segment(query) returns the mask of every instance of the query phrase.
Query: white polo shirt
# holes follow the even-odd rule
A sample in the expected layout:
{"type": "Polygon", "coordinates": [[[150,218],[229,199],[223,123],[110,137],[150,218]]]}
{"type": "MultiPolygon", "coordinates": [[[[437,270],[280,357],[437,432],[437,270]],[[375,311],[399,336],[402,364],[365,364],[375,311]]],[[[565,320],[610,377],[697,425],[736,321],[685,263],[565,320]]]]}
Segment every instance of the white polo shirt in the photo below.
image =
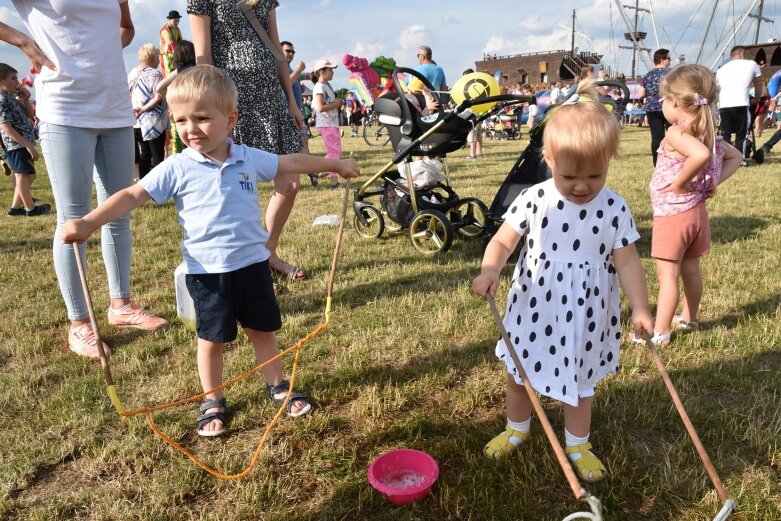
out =
{"type": "Polygon", "coordinates": [[[258,181],[273,181],[278,170],[278,157],[267,152],[231,142],[229,158],[222,164],[217,164],[189,147],[181,153],[170,157],[153,169],[139,182],[157,204],[161,204],[172,198],[175,200],[180,224],[185,232],[181,247],[188,274],[219,273],[231,272],[268,259],[270,254],[266,247],[269,234],[263,227],[256,185],[258,181]]]}
{"type": "Polygon", "coordinates": [[[719,96],[719,108],[740,107],[749,107],[749,91],[755,77],[760,77],[762,73],[757,63],[752,60],[740,59],[732,60],[721,67],[716,74],[716,78],[720,89],[719,96]]]}

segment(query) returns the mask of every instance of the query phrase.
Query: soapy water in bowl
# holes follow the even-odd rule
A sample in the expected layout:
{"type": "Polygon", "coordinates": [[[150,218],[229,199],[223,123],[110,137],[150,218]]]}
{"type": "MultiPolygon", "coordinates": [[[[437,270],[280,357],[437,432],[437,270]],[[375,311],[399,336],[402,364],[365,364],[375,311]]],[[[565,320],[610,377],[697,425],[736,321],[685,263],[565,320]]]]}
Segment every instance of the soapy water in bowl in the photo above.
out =
{"type": "Polygon", "coordinates": [[[383,485],[395,488],[408,488],[417,486],[421,484],[426,480],[425,476],[419,474],[413,471],[406,470],[402,470],[386,475],[381,481],[383,485]]]}

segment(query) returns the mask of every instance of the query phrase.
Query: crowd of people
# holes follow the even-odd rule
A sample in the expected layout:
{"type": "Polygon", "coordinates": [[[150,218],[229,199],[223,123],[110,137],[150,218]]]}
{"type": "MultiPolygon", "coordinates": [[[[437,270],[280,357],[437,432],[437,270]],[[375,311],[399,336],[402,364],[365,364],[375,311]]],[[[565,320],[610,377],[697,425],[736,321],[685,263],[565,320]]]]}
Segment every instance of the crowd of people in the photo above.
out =
{"type": "MultiPolygon", "coordinates": [[[[347,109],[354,136],[365,112],[356,96],[340,99],[331,84],[337,64],[322,58],[312,66],[314,86],[309,107],[326,150],[325,158],[308,154],[307,106],[299,81],[306,64],[294,62],[295,45],[280,39],[276,18],[277,0],[246,0],[240,3],[209,0],[187,0],[192,40],[182,38],[177,10],[169,12],[158,47],[146,43],[138,49],[139,64],[126,74],[121,54],[135,33],[127,1],[65,0],[62,10],[47,0],[14,2],[30,36],[0,22],[0,39],[21,49],[39,73],[37,113],[33,114],[28,90],[19,87],[16,70],[0,63],[0,129],[17,184],[9,215],[42,216],[51,206],[35,203],[30,191],[37,155],[32,120],[37,117],[43,154],[57,209],[53,248],[55,271],[70,323],[67,342],[75,354],[95,358],[99,354],[74,256],[85,257],[85,240],[100,228],[103,259],[109,278],[109,324],[156,332],[168,323],[132,300],[130,211],[151,200],[158,204],[174,199],[184,236],[181,247],[187,269],[187,287],[196,307],[197,369],[206,396],[196,420],[198,434],[216,437],[227,429],[228,405],[221,389],[224,344],[235,340],[239,323],[252,344],[259,363],[279,354],[274,332],[282,326],[272,273],[294,281],[310,276],[303,268],[281,258],[279,242],[301,186],[300,174],[309,174],[313,185],[323,172],[338,189],[339,177],[354,178],[361,172],[353,159],[342,159],[340,111],[347,109]],[[273,182],[274,189],[264,215],[257,196],[257,182],[273,182]],[[91,209],[92,183],[96,184],[99,207],[91,209]],[[90,19],[68,16],[70,10],[93,13],[90,19]]],[[[650,188],[653,212],[652,251],[659,283],[657,314],[651,318],[645,275],[634,243],[640,237],[625,199],[605,186],[609,164],[618,151],[621,126],[601,102],[591,66],[570,86],[557,81],[551,85],[551,104],[559,105],[545,126],[543,155],[553,178],[521,193],[486,250],[473,291],[482,296],[495,296],[501,270],[522,239],[526,238],[509,293],[505,324],[529,363],[526,372],[537,391],[564,403],[566,452],[584,481],[604,479],[606,470],[588,442],[595,384],[617,369],[621,338],[619,281],[632,308],[633,341],[669,345],[671,329],[695,330],[703,283],[698,264],[711,246],[706,200],[744,161],[750,86],[761,95],[760,70],[737,46],[717,74],[695,64],[670,68],[669,50],[654,53],[654,68],[643,78],[641,91],[650,130],[653,171],[650,188]],[[677,315],[680,279],[684,289],[682,312],[677,315]]],[[[507,428],[485,446],[488,457],[506,457],[530,436],[531,403],[502,339],[495,352],[506,365],[507,428]]],[[[280,359],[263,368],[270,400],[286,404],[289,416],[306,415],[313,407],[304,393],[291,393],[280,359]]],[[[417,49],[418,71],[437,92],[448,88],[444,70],[434,62],[430,46],[417,49]]],[[[476,128],[469,138],[471,159],[483,157],[481,134],[476,128]]],[[[538,124],[542,115],[533,100],[526,109],[529,129],[538,124]]],[[[517,93],[534,97],[534,85],[517,85],[517,93]]],[[[417,107],[421,114],[437,109],[434,100],[417,107]]]]}

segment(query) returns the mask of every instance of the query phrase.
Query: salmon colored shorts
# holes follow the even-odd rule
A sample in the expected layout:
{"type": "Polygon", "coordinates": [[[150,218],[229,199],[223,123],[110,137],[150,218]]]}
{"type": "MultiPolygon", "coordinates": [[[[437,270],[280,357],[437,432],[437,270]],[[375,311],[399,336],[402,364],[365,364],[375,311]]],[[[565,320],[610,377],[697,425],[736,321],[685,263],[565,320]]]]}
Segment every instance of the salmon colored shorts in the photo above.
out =
{"type": "Polygon", "coordinates": [[[711,243],[711,233],[706,205],[704,201],[693,208],[677,215],[653,217],[651,249],[651,256],[655,258],[674,261],[681,261],[686,258],[692,258],[704,256],[708,253],[711,243]]]}

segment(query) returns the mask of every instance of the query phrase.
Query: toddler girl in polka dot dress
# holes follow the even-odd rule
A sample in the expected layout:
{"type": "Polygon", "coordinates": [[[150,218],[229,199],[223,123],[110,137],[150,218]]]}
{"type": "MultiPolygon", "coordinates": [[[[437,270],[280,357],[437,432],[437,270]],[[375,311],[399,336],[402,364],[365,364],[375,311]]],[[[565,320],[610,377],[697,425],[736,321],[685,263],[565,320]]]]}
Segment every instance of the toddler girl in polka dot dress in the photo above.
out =
{"type": "MultiPolygon", "coordinates": [[[[589,440],[592,401],[596,384],[605,376],[618,370],[621,337],[619,280],[630,303],[635,334],[649,338],[653,331],[645,274],[633,242],[640,238],[625,200],[604,185],[610,161],[618,152],[620,127],[615,117],[598,102],[593,82],[582,82],[577,92],[548,119],[543,140],[543,156],[552,173],[552,179],[522,191],[504,216],[505,220],[485,251],[480,274],[473,282],[473,289],[479,296],[496,295],[500,272],[521,239],[526,238],[513,274],[504,321],[505,326],[535,391],[564,403],[566,451],[578,474],[588,482],[605,478],[606,468],[591,451],[589,440]]],[[[501,458],[512,454],[529,435],[532,405],[505,345],[500,338],[495,353],[506,365],[507,428],[487,444],[483,452],[491,458],[501,458]]]]}

